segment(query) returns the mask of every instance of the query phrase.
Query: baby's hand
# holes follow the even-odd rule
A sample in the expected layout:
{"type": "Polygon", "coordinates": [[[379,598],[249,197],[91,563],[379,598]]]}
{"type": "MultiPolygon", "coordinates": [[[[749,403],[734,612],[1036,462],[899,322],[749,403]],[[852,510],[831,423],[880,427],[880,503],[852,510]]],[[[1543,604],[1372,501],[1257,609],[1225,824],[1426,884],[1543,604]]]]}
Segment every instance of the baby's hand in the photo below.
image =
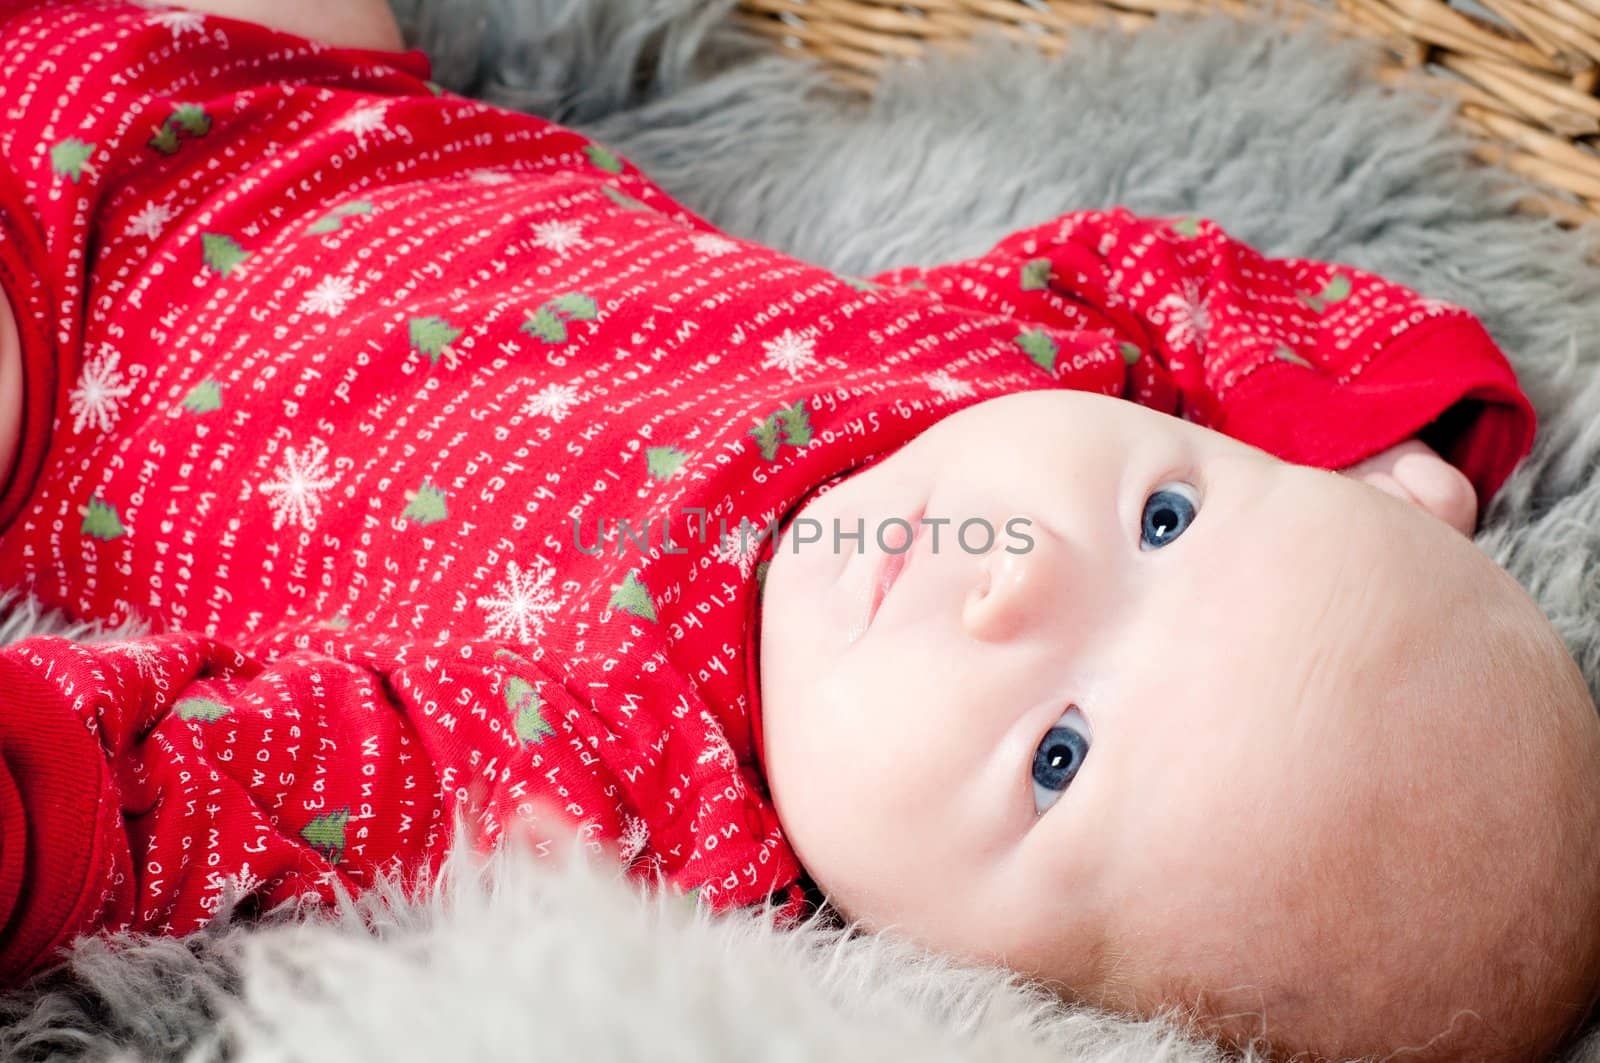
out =
{"type": "Polygon", "coordinates": [[[1412,439],[1396,445],[1365,460],[1340,471],[1344,474],[1364,481],[1402,500],[1416,504],[1469,537],[1475,529],[1477,518],[1477,498],[1472,484],[1461,471],[1448,463],[1425,443],[1412,439]]]}
{"type": "Polygon", "coordinates": [[[482,853],[508,843],[520,846],[539,858],[568,858],[572,850],[581,846],[607,859],[621,863],[618,847],[612,840],[596,836],[599,830],[574,818],[553,798],[539,795],[511,806],[492,801],[490,789],[481,779],[476,778],[466,787],[466,797],[459,810],[475,847],[482,853]]]}

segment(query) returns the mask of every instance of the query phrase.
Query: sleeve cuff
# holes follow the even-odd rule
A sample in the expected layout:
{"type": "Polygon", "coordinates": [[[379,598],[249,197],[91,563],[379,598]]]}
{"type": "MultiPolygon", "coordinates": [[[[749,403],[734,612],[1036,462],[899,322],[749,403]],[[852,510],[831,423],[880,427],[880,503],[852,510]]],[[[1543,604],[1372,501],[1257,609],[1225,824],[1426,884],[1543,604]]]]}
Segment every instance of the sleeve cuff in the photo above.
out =
{"type": "Polygon", "coordinates": [[[95,926],[114,878],[132,876],[126,857],[117,861],[116,835],[121,829],[121,816],[96,737],[51,681],[45,678],[23,657],[35,643],[19,643],[0,655],[0,682],[6,691],[0,714],[0,920],[0,985],[11,985],[55,961],[59,950],[95,926]]]}
{"type": "Polygon", "coordinates": [[[1476,318],[1453,316],[1407,330],[1356,372],[1342,379],[1317,369],[1285,361],[1268,361],[1241,379],[1224,405],[1218,430],[1293,463],[1340,470],[1411,437],[1421,438],[1470,478],[1482,511],[1533,444],[1537,417],[1504,356],[1476,318]]]}

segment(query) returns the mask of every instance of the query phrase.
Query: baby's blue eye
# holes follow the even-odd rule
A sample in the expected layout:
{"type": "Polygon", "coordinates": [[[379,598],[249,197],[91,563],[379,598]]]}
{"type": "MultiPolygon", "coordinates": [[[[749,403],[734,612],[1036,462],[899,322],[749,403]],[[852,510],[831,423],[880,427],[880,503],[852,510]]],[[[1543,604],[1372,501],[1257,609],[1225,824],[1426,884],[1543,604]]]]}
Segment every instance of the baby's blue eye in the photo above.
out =
{"type": "Polygon", "coordinates": [[[1198,506],[1198,495],[1188,484],[1173,482],[1162,485],[1152,492],[1145,502],[1141,522],[1141,549],[1158,549],[1168,544],[1182,534],[1194,520],[1198,506]]]}
{"type": "Polygon", "coordinates": [[[1033,790],[1037,813],[1041,815],[1057,801],[1082,766],[1090,747],[1091,733],[1086,720],[1076,706],[1068,708],[1042,739],[1035,751],[1032,767],[1033,790]]]}

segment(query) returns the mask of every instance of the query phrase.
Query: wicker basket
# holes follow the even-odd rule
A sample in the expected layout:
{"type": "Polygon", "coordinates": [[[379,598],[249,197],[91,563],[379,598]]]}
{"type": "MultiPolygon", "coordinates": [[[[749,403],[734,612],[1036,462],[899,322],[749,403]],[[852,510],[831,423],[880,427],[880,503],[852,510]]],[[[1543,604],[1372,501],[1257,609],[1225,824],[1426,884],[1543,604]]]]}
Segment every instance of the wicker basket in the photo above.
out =
{"type": "MultiPolygon", "coordinates": [[[[1439,0],[1329,0],[1329,7],[1312,0],[1279,0],[1278,7],[1296,18],[1325,19],[1346,32],[1382,41],[1390,58],[1379,74],[1390,83],[1403,79],[1447,94],[1460,102],[1459,117],[1479,138],[1478,156],[1534,180],[1547,191],[1526,196],[1522,206],[1576,226],[1600,217],[1600,94],[1600,0],[1478,0],[1473,13],[1439,0]]],[[[958,46],[981,29],[990,28],[1058,53],[1075,27],[1110,24],[1139,29],[1161,12],[1251,11],[1251,0],[774,0],[743,0],[740,18],[753,29],[829,62],[846,84],[870,94],[877,72],[893,60],[914,57],[930,46],[958,46]]]]}

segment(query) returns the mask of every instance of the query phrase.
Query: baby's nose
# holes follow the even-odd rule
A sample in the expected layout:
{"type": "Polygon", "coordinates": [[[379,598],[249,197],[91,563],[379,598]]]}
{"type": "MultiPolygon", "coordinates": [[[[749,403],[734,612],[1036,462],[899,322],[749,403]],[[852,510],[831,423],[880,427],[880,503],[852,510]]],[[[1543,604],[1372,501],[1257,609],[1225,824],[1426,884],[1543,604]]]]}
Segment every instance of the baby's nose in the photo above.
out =
{"type": "Polygon", "coordinates": [[[1053,606],[1061,600],[1068,550],[1067,544],[1051,533],[1036,531],[1030,534],[1031,543],[1002,541],[977,560],[977,576],[964,601],[962,613],[963,625],[971,636],[982,641],[1001,641],[1017,637],[1048,618],[1053,606]]]}

